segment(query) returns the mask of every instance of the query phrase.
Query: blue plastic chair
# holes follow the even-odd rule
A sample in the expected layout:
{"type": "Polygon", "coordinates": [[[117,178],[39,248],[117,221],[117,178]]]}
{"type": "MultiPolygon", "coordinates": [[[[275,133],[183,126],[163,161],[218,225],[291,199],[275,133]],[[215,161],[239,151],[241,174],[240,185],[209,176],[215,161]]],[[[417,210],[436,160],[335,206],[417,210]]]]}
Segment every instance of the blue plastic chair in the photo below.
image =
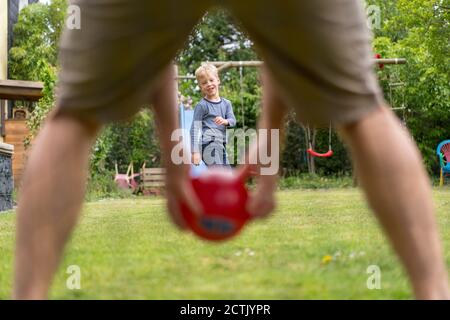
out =
{"type": "Polygon", "coordinates": [[[443,140],[438,146],[436,150],[436,153],[439,158],[440,164],[440,186],[443,186],[444,180],[444,176],[449,175],[450,175],[450,140],[443,140]]]}

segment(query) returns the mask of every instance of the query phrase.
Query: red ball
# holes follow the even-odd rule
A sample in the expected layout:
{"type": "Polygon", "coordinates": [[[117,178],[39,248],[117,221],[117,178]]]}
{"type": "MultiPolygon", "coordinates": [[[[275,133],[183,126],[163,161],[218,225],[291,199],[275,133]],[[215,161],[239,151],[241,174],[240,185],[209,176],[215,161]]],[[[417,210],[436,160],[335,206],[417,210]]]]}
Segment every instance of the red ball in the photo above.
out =
{"type": "Polygon", "coordinates": [[[248,192],[245,186],[245,181],[231,170],[226,170],[217,168],[213,168],[204,172],[198,177],[191,178],[192,186],[202,205],[204,213],[198,217],[191,212],[186,205],[181,204],[181,211],[184,219],[192,231],[201,238],[214,241],[224,240],[234,236],[239,233],[242,228],[251,217],[246,208],[246,204],[248,197],[248,192]]]}

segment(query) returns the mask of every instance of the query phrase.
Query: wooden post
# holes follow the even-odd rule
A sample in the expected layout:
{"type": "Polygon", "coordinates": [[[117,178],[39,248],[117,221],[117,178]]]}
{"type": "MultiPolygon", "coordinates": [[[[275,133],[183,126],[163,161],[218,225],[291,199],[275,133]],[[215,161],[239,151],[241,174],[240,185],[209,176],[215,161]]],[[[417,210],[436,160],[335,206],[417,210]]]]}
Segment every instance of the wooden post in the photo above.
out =
{"type": "Polygon", "coordinates": [[[0,133],[3,138],[5,135],[5,112],[4,114],[5,108],[5,100],[0,99],[0,133]]]}
{"type": "MultiPolygon", "coordinates": [[[[310,154],[308,154],[310,158],[310,173],[314,175],[316,174],[315,165],[315,157],[310,154]]],[[[315,144],[316,140],[317,130],[314,126],[313,129],[311,141],[311,146],[315,151],[315,144]]]]}
{"type": "Polygon", "coordinates": [[[304,133],[305,141],[305,149],[306,159],[308,171],[309,174],[311,171],[310,156],[308,152],[307,151],[309,147],[309,135],[307,131],[307,127],[303,126],[302,125],[305,135],[304,133]]]}
{"type": "Polygon", "coordinates": [[[173,66],[174,70],[174,75],[175,75],[174,79],[175,83],[174,87],[175,91],[177,104],[176,105],[177,110],[180,103],[178,93],[179,92],[178,87],[178,82],[179,76],[178,71],[178,67],[175,63],[173,66]]]}
{"type": "MultiPolygon", "coordinates": [[[[210,61],[209,63],[210,63],[214,65],[218,68],[219,72],[232,67],[259,67],[263,65],[265,63],[262,61],[210,61]]],[[[388,58],[384,59],[372,59],[373,63],[376,64],[385,64],[383,65],[392,64],[406,64],[406,59],[404,58],[388,58]]]]}

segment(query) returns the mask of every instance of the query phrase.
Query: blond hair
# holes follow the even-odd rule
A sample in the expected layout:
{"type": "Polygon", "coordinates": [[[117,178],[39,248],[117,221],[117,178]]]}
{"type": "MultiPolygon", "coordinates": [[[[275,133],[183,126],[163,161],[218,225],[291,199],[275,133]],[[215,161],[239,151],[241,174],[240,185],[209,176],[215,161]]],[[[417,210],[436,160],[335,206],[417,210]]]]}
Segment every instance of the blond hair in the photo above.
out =
{"type": "Polygon", "coordinates": [[[196,79],[199,81],[199,78],[204,74],[212,74],[218,78],[216,79],[219,79],[218,70],[213,64],[209,63],[202,63],[201,66],[196,69],[195,74],[196,79]]]}

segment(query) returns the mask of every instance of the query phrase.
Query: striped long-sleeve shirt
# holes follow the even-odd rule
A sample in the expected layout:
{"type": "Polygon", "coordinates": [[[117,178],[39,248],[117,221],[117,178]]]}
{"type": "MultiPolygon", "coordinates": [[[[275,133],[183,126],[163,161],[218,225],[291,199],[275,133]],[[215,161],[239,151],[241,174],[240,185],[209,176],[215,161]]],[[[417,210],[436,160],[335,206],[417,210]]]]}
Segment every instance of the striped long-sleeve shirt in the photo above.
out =
{"type": "Polygon", "coordinates": [[[221,141],[226,144],[226,128],[235,126],[236,122],[231,103],[229,100],[222,98],[217,102],[213,102],[203,98],[196,106],[194,110],[193,122],[190,129],[191,145],[191,152],[200,152],[201,149],[201,145],[212,141],[221,141]],[[229,122],[228,126],[215,124],[214,119],[219,116],[225,119],[229,122]]]}

